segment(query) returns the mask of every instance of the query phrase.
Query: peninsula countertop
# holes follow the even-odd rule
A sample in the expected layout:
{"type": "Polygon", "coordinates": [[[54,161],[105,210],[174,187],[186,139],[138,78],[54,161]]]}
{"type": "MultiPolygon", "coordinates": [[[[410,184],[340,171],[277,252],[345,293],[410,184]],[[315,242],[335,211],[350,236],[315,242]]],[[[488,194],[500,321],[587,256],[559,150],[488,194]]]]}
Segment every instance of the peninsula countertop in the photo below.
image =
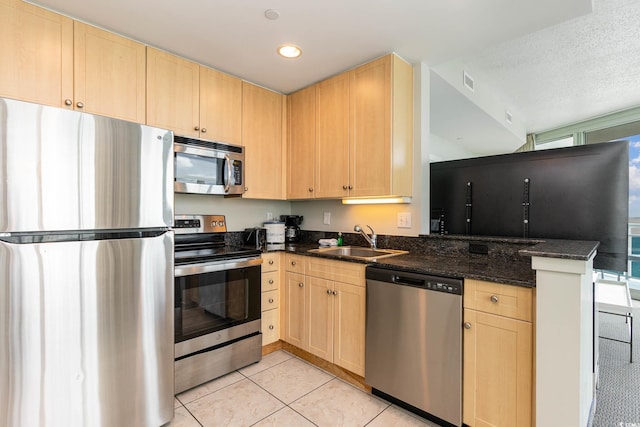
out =
{"type": "MultiPolygon", "coordinates": [[[[451,277],[475,279],[526,287],[535,287],[536,282],[535,273],[531,266],[531,256],[551,257],[569,259],[585,260],[592,256],[597,249],[599,242],[589,241],[559,240],[537,240],[530,242],[526,249],[520,249],[518,258],[499,259],[473,254],[435,254],[411,252],[404,254],[372,260],[355,259],[343,256],[324,254],[320,252],[310,252],[311,249],[317,249],[320,245],[308,243],[291,243],[273,246],[268,245],[265,251],[282,251],[307,256],[327,258],[413,272],[451,277]]],[[[483,239],[474,239],[476,242],[483,239]]]]}

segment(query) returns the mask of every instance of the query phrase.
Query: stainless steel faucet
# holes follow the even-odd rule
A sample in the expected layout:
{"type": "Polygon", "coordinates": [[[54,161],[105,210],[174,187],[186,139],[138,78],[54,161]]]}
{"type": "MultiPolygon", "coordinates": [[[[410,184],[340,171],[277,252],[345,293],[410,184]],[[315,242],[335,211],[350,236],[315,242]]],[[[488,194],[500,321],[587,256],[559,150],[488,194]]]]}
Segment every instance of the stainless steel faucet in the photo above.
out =
{"type": "Polygon", "coordinates": [[[355,232],[359,232],[367,241],[370,245],[372,249],[377,249],[377,236],[371,226],[367,225],[367,226],[371,231],[371,236],[370,236],[362,229],[360,225],[355,225],[354,230],[355,232]]]}

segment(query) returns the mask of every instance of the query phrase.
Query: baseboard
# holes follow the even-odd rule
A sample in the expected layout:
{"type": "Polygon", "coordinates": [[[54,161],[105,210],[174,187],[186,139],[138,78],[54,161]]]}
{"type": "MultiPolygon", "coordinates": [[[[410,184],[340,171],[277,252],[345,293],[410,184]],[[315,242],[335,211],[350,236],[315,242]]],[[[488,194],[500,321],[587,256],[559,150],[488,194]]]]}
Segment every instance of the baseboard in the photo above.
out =
{"type": "Polygon", "coordinates": [[[371,394],[371,387],[365,383],[363,377],[347,370],[288,343],[281,340],[277,342],[263,347],[262,352],[263,356],[271,352],[281,349],[286,351],[320,368],[353,385],[371,394]]]}

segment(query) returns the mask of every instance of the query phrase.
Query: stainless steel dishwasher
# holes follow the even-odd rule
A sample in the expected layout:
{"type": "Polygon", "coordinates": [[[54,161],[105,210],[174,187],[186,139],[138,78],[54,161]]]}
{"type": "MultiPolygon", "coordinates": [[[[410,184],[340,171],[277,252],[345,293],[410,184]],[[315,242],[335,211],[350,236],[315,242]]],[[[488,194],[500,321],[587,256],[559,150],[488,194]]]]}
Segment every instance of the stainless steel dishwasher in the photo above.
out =
{"type": "Polygon", "coordinates": [[[372,393],[391,401],[442,425],[462,426],[462,300],[463,280],[373,267],[366,267],[366,349],[365,382],[373,387],[372,393]]]}

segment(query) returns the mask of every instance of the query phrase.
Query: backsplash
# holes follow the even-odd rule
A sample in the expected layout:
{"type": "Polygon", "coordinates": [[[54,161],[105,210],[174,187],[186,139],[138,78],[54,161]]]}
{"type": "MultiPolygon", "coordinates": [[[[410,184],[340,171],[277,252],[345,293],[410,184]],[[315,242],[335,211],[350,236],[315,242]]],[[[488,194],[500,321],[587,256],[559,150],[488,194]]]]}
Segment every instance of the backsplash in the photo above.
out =
{"type": "MultiPolygon", "coordinates": [[[[525,261],[518,251],[529,247],[540,242],[540,240],[493,237],[423,235],[415,237],[387,235],[378,235],[377,246],[383,248],[406,250],[413,254],[465,257],[480,260],[510,262],[521,262],[525,261]],[[475,249],[477,253],[470,253],[470,245],[475,249]]],[[[318,240],[323,239],[337,238],[337,232],[310,231],[302,230],[300,244],[317,244],[318,240]]],[[[354,233],[342,233],[344,246],[367,246],[368,244],[360,234],[354,233]]],[[[242,232],[227,232],[227,244],[234,245],[244,245],[242,238],[242,232]]],[[[526,259],[526,263],[530,263],[530,259],[526,259]]]]}

